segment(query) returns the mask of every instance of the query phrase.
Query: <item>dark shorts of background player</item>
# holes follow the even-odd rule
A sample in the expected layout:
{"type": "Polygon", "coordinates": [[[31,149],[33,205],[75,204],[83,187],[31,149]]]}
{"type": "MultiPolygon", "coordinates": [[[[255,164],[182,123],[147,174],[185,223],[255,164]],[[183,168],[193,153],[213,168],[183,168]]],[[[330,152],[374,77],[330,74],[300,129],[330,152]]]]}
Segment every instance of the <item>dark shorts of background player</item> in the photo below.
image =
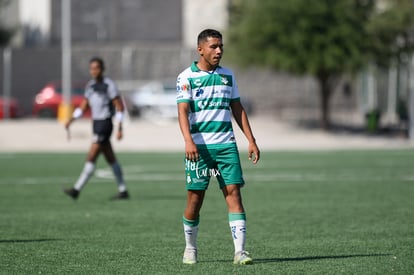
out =
{"type": "Polygon", "coordinates": [[[113,126],[112,119],[107,119],[103,120],[93,120],[93,143],[97,143],[101,144],[102,143],[106,143],[110,141],[110,138],[113,130],[113,126]]]}

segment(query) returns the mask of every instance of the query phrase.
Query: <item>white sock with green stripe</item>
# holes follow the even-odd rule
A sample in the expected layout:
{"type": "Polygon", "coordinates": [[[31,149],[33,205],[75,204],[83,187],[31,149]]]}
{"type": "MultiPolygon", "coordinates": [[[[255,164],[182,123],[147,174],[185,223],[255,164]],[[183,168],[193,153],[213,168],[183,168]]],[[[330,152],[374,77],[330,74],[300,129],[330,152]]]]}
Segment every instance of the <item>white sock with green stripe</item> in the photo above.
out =
{"type": "Polygon", "coordinates": [[[183,215],[184,235],[185,235],[186,249],[192,249],[196,250],[197,248],[197,243],[196,245],[198,231],[199,217],[195,220],[190,220],[186,219],[183,215]]]}
{"type": "Polygon", "coordinates": [[[229,223],[233,239],[234,244],[235,252],[236,253],[240,251],[244,251],[245,242],[246,236],[246,214],[244,213],[229,213],[229,223]]]}

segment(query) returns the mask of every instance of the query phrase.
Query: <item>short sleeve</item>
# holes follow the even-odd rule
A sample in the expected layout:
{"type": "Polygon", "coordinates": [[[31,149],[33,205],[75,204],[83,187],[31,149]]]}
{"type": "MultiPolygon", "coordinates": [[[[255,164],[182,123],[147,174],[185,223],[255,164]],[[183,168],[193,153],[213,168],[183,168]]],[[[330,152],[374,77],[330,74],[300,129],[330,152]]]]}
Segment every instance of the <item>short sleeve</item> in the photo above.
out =
{"type": "Polygon", "coordinates": [[[89,99],[93,91],[92,84],[92,82],[90,81],[88,81],[85,87],[84,92],[84,97],[88,99],[89,99]]]}
{"type": "Polygon", "coordinates": [[[232,82],[233,80],[232,86],[232,90],[231,99],[234,100],[240,100],[240,96],[238,88],[237,82],[233,73],[232,74],[232,82]]]}
{"type": "Polygon", "coordinates": [[[192,100],[191,89],[190,82],[189,84],[188,78],[182,75],[179,75],[177,79],[177,94],[176,99],[177,103],[184,102],[188,102],[192,100]]]}
{"type": "Polygon", "coordinates": [[[108,80],[107,85],[108,85],[108,89],[107,91],[108,95],[111,100],[117,97],[118,95],[119,97],[119,92],[117,87],[115,83],[111,80],[108,80]]]}

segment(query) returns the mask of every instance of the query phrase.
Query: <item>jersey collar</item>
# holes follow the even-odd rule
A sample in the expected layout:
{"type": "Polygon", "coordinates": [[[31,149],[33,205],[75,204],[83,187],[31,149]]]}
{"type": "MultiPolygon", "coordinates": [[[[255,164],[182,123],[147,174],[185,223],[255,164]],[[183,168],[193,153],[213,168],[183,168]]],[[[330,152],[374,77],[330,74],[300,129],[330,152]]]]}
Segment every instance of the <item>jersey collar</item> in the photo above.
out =
{"type": "MultiPolygon", "coordinates": [[[[194,61],[191,66],[192,73],[193,72],[198,72],[202,71],[198,68],[197,63],[199,62],[195,61],[194,61]]],[[[219,65],[218,65],[215,70],[215,71],[220,68],[222,67],[219,65]]]]}

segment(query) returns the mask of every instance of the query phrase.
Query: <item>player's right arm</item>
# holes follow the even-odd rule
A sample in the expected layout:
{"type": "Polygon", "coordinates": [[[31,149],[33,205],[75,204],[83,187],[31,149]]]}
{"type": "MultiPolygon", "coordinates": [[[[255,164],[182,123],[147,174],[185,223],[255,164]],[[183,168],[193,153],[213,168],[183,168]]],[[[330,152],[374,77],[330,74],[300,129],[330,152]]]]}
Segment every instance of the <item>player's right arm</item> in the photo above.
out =
{"type": "Polygon", "coordinates": [[[68,129],[73,122],[75,120],[81,117],[82,117],[83,113],[89,108],[89,103],[87,98],[84,98],[80,105],[74,111],[71,118],[65,123],[65,128],[68,129]]]}
{"type": "Polygon", "coordinates": [[[181,102],[177,104],[178,110],[178,118],[180,129],[182,133],[184,139],[185,145],[185,153],[186,159],[187,159],[191,161],[197,161],[199,157],[199,155],[197,147],[192,138],[190,130],[190,125],[188,117],[188,114],[190,110],[190,104],[187,102],[181,102]]]}

